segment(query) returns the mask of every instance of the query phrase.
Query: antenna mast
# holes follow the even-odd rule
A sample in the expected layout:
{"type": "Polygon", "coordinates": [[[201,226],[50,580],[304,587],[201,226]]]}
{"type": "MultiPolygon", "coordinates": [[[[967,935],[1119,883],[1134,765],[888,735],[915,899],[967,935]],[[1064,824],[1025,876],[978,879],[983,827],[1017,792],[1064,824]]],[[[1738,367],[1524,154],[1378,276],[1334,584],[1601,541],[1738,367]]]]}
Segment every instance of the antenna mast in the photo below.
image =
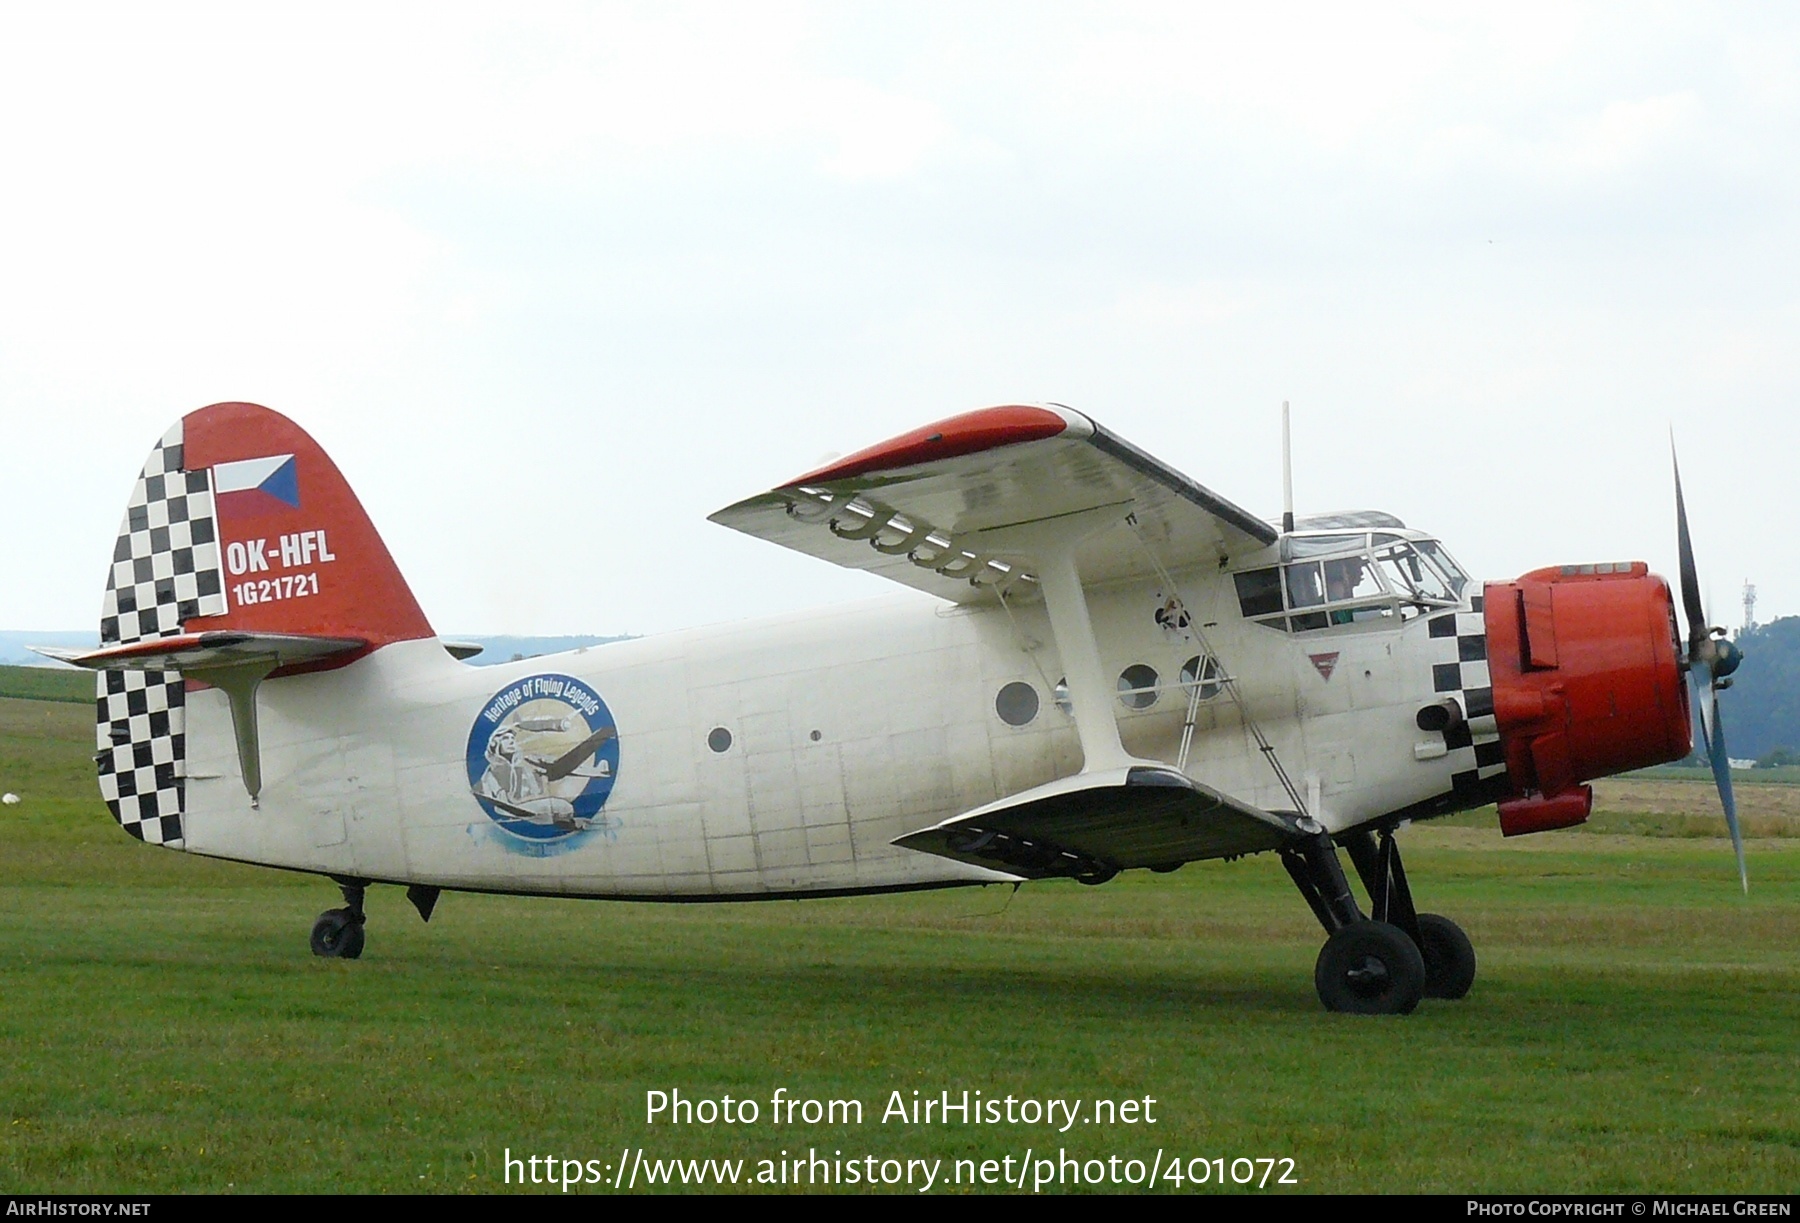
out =
{"type": "Polygon", "coordinates": [[[1284,400],[1282,407],[1282,462],[1283,484],[1283,512],[1282,527],[1283,533],[1291,533],[1295,527],[1291,456],[1291,439],[1289,402],[1284,400]]]}
{"type": "Polygon", "coordinates": [[[1743,589],[1743,604],[1744,612],[1742,633],[1747,633],[1756,627],[1754,612],[1756,600],[1756,587],[1746,578],[1743,589]]]}

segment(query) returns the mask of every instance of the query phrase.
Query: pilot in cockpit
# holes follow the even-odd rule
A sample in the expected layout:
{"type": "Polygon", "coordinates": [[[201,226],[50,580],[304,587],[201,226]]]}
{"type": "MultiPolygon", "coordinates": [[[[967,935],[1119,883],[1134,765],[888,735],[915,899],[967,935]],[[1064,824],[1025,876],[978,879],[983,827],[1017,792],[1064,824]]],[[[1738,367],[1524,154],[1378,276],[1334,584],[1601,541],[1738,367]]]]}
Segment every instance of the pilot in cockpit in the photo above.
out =
{"type": "MultiPolygon", "coordinates": [[[[1346,557],[1327,562],[1324,566],[1327,603],[1335,603],[1356,597],[1363,583],[1368,561],[1361,557],[1346,557]]],[[[1340,608],[1330,612],[1330,622],[1334,624],[1351,624],[1356,618],[1353,609],[1340,608]]]]}

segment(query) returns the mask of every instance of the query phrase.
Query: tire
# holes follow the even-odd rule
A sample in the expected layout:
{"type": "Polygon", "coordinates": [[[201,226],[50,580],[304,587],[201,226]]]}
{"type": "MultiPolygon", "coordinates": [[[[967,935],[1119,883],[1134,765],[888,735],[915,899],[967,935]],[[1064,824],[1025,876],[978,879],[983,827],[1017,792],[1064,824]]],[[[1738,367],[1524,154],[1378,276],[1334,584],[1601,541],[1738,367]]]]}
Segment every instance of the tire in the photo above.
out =
{"type": "Polygon", "coordinates": [[[315,923],[311,933],[311,947],[314,955],[330,958],[356,959],[362,954],[365,941],[363,924],[347,909],[334,909],[321,914],[315,923]]]}
{"type": "Polygon", "coordinates": [[[1460,1000],[1468,994],[1476,975],[1476,960],[1472,945],[1466,934],[1456,923],[1441,915],[1421,913],[1418,918],[1421,935],[1420,949],[1425,967],[1425,997],[1460,1000]]]}
{"type": "Polygon", "coordinates": [[[1419,949],[1403,931],[1387,923],[1365,920],[1335,931],[1321,950],[1315,969],[1315,984],[1321,1000],[1328,1010],[1341,1013],[1368,1014],[1410,1014],[1424,995],[1425,967],[1419,949]]]}

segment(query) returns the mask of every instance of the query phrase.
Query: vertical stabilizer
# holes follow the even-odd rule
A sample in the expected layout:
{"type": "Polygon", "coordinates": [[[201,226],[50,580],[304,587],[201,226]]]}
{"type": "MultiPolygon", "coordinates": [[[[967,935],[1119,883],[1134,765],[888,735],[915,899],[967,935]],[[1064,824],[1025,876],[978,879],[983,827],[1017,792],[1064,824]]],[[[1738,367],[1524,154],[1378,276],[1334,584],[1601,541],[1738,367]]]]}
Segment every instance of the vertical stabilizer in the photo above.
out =
{"type": "MultiPolygon", "coordinates": [[[[306,660],[278,665],[296,654],[290,647],[249,668],[262,675],[335,668],[389,643],[434,636],[431,628],[359,502],[330,459],[304,431],[281,415],[251,403],[224,403],[189,414],[157,443],[134,487],[114,550],[101,617],[101,649],[215,632],[334,639],[299,648],[306,660]]],[[[126,832],[151,843],[180,847],[185,796],[186,683],[177,671],[146,669],[157,660],[147,656],[139,667],[111,660],[97,676],[97,762],[102,796],[126,832]]],[[[253,651],[264,636],[245,639],[253,651]]]]}
{"type": "MultiPolygon", "coordinates": [[[[187,626],[190,633],[220,629],[360,638],[373,647],[433,636],[432,629],[360,503],[330,458],[301,428],[280,414],[251,403],[222,403],[199,410],[184,418],[186,470],[209,472],[216,510],[225,605],[187,626]]],[[[347,659],[322,665],[341,666],[347,659]]]]}

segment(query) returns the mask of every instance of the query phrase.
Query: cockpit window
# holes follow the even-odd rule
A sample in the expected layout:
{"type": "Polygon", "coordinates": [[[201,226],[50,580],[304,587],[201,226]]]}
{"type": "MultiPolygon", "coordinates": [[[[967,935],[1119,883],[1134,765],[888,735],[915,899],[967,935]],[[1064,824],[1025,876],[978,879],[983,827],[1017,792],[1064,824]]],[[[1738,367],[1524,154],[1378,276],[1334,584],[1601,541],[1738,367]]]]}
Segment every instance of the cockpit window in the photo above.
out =
{"type": "Polygon", "coordinates": [[[1383,594],[1383,590],[1366,556],[1356,556],[1325,561],[1323,567],[1327,600],[1334,602],[1352,599],[1377,598],[1383,594]]]}
{"type": "Polygon", "coordinates": [[[1305,608],[1323,605],[1326,601],[1321,574],[1321,564],[1316,562],[1286,565],[1284,569],[1289,608],[1305,608]]]}
{"type": "Polygon", "coordinates": [[[1340,534],[1319,536],[1290,536],[1284,542],[1284,556],[1293,559],[1331,555],[1353,550],[1361,550],[1364,546],[1365,536],[1361,534],[1340,534]]]}
{"type": "Polygon", "coordinates": [[[1450,588],[1458,597],[1470,580],[1438,542],[1430,540],[1421,540],[1414,546],[1440,570],[1447,580],[1450,588]]]}
{"type": "Polygon", "coordinates": [[[1455,604],[1469,579],[1434,540],[1410,541],[1393,533],[1377,532],[1371,537],[1363,534],[1291,535],[1281,541],[1286,564],[1234,574],[1242,615],[1276,631],[1300,632],[1372,621],[1398,622],[1418,615],[1429,608],[1455,604]]]}
{"type": "Polygon", "coordinates": [[[1403,542],[1382,548],[1376,552],[1376,559],[1387,582],[1403,600],[1434,603],[1454,601],[1455,597],[1437,571],[1423,560],[1411,545],[1403,542]]]}
{"type": "Polygon", "coordinates": [[[1243,616],[1250,618],[1281,612],[1283,608],[1279,569],[1270,568],[1239,573],[1234,576],[1243,616]]]}

